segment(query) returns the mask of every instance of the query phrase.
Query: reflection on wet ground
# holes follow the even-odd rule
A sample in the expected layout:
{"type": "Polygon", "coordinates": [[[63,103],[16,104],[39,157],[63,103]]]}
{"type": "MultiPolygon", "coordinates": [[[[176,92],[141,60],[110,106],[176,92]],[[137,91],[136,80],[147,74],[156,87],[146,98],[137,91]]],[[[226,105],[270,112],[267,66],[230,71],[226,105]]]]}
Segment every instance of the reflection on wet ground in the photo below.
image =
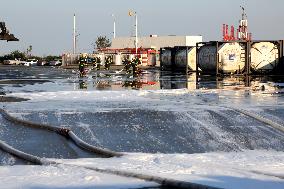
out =
{"type": "Polygon", "coordinates": [[[232,76],[226,77],[198,76],[197,77],[195,72],[188,75],[184,75],[181,73],[174,73],[163,71],[151,70],[153,71],[146,71],[138,77],[126,76],[115,75],[110,74],[98,73],[92,76],[92,79],[87,78],[79,79],[78,89],[91,90],[115,90],[136,89],[149,90],[172,89],[187,89],[191,90],[202,89],[230,89],[235,90],[247,87],[253,90],[263,90],[274,88],[284,88],[284,85],[281,83],[284,81],[284,77],[269,76],[257,77],[236,77],[232,76]]]}
{"type": "MultiPolygon", "coordinates": [[[[33,67],[29,68],[25,67],[14,67],[0,66],[0,92],[5,93],[14,92],[18,90],[16,89],[10,91],[1,89],[5,86],[9,86],[14,88],[19,87],[18,91],[22,91],[24,90],[20,88],[27,85],[37,85],[49,83],[46,88],[42,87],[36,92],[47,91],[54,89],[67,90],[129,90],[133,89],[144,90],[177,89],[187,89],[191,90],[200,89],[230,89],[235,90],[246,87],[256,90],[264,90],[274,88],[284,88],[284,77],[269,76],[257,77],[240,77],[229,76],[225,77],[201,76],[197,76],[195,72],[187,75],[180,73],[175,73],[167,71],[161,71],[157,69],[152,69],[144,70],[141,75],[136,76],[123,74],[118,71],[92,71],[85,77],[79,78],[76,70],[66,70],[58,68],[40,67],[33,67]]],[[[25,92],[32,92],[37,90],[33,89],[33,91],[24,91],[25,92]]]]}

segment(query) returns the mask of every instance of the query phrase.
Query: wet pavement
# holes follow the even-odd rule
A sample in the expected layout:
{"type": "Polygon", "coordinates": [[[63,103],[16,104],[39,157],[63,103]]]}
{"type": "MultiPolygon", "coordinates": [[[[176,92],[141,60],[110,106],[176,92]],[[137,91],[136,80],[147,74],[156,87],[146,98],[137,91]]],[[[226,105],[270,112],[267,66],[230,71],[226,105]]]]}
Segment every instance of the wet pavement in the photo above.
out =
{"type": "Polygon", "coordinates": [[[67,159],[94,157],[98,157],[98,156],[86,152],[82,150],[77,147],[70,141],[64,137],[55,133],[48,131],[39,129],[31,128],[20,125],[16,125],[7,121],[0,115],[1,128],[0,126],[0,137],[2,141],[4,141],[11,146],[21,151],[37,156],[47,158],[63,158],[67,159]]]}
{"type": "MultiPolygon", "coordinates": [[[[196,77],[194,73],[187,76],[180,73],[162,72],[154,68],[144,71],[142,75],[135,77],[123,74],[119,71],[91,71],[85,78],[78,78],[77,70],[65,70],[60,68],[44,67],[18,67],[0,66],[0,92],[2,92],[2,98],[23,99],[12,103],[4,100],[0,101],[2,106],[15,116],[26,120],[71,128],[80,138],[91,144],[117,151],[130,152],[161,153],[197,153],[217,151],[235,151],[260,149],[284,151],[284,133],[230,109],[229,107],[243,108],[263,116],[283,125],[284,110],[283,77],[267,77],[249,78],[235,77],[217,78],[209,76],[196,77]]],[[[11,145],[24,151],[41,157],[68,158],[90,157],[90,155],[78,150],[62,137],[52,133],[12,125],[2,119],[1,122],[0,137],[11,145]]]]}
{"type": "Polygon", "coordinates": [[[262,123],[236,112],[225,109],[215,109],[213,110],[195,109],[191,111],[181,112],[166,111],[144,110],[139,109],[102,112],[96,112],[64,113],[51,112],[37,113],[27,113],[21,116],[27,120],[32,120],[36,122],[48,122],[54,125],[59,125],[63,123],[70,128],[81,138],[85,141],[94,145],[108,148],[115,151],[153,153],[199,153],[217,151],[237,151],[251,149],[284,150],[284,133],[269,127],[262,123]]]}

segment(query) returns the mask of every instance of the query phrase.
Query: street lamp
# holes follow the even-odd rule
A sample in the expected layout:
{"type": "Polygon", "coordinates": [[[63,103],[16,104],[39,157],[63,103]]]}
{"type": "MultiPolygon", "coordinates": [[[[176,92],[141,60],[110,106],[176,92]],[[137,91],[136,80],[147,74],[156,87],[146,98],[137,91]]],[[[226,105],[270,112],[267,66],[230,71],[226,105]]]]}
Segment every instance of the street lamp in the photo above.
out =
{"type": "Polygon", "coordinates": [[[130,17],[135,16],[135,45],[136,53],[137,55],[138,43],[138,28],[137,30],[138,26],[137,12],[132,11],[128,11],[130,12],[128,13],[130,17]]]}
{"type": "Polygon", "coordinates": [[[113,20],[113,38],[116,38],[116,19],[114,14],[112,14],[113,20]]]}

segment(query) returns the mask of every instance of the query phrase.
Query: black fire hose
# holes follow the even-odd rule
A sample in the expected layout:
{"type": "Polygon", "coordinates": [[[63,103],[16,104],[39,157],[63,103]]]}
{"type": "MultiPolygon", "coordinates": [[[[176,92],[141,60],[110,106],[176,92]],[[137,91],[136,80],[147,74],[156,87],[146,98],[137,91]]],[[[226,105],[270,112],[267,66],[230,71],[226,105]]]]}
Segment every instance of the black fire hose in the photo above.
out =
{"type": "Polygon", "coordinates": [[[62,165],[88,169],[94,171],[106,174],[110,174],[130,178],[134,178],[143,180],[151,182],[155,182],[161,185],[169,188],[190,189],[221,189],[204,185],[181,181],[154,176],[143,174],[136,173],[125,171],[109,169],[105,169],[87,166],[83,166],[70,164],[60,163],[28,154],[16,149],[15,149],[4,142],[0,140],[0,149],[4,150],[6,152],[15,156],[19,157],[19,158],[37,165],[55,165],[53,166],[62,165]]]}
{"type": "MultiPolygon", "coordinates": [[[[68,166],[85,168],[91,170],[98,172],[131,178],[135,178],[143,180],[157,183],[163,186],[172,188],[191,189],[221,189],[219,188],[204,185],[170,179],[154,176],[143,174],[136,173],[125,171],[109,169],[105,169],[87,166],[81,166],[69,164],[60,163],[28,154],[19,150],[15,149],[4,142],[0,140],[0,149],[1,149],[15,156],[32,163],[39,165],[56,165],[60,164],[68,166]]],[[[108,157],[119,157],[123,155],[122,153],[115,152],[105,149],[98,148],[91,145],[83,141],[73,133],[70,129],[51,126],[49,125],[35,123],[19,119],[12,116],[9,113],[2,109],[0,109],[0,113],[5,119],[14,123],[24,125],[29,127],[43,129],[58,133],[59,134],[69,138],[78,146],[88,151],[108,157]]]]}
{"type": "Polygon", "coordinates": [[[22,120],[18,118],[11,116],[8,112],[3,109],[0,109],[0,112],[5,119],[13,123],[23,125],[29,127],[40,129],[44,129],[61,135],[64,136],[69,139],[76,145],[82,149],[87,151],[101,155],[105,157],[119,157],[123,155],[123,153],[115,152],[108,149],[99,148],[91,145],[87,143],[82,140],[73,132],[69,129],[67,128],[57,127],[45,124],[34,123],[30,121],[22,120]]]}
{"type": "Polygon", "coordinates": [[[26,153],[16,149],[5,143],[4,141],[0,140],[0,149],[1,149],[6,152],[19,158],[26,161],[37,165],[41,165],[56,164],[56,162],[50,161],[33,155],[29,154],[26,153]]]}

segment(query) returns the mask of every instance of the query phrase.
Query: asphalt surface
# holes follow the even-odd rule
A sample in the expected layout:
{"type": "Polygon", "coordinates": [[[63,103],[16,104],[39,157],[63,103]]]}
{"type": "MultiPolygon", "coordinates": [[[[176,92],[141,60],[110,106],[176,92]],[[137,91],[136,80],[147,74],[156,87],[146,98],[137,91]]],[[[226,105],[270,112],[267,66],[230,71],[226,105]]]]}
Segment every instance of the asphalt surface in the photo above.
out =
{"type": "MultiPolygon", "coordinates": [[[[77,70],[66,70],[55,67],[28,67],[0,66],[0,79],[1,105],[7,107],[10,112],[18,114],[21,118],[36,122],[69,127],[81,138],[88,143],[116,151],[127,152],[162,153],[198,153],[218,151],[235,151],[260,149],[284,151],[284,137],[283,133],[253,119],[231,110],[224,108],[218,108],[218,104],[214,104],[214,108],[204,106],[216,101],[225,101],[228,96],[204,95],[209,98],[195,96],[200,102],[191,101],[190,96],[167,96],[163,103],[173,106],[177,105],[176,110],[171,111],[140,106],[139,102],[130,102],[133,104],[126,104],[122,102],[104,102],[94,107],[102,106],[110,108],[109,111],[96,111],[92,109],[78,113],[74,109],[72,112],[62,109],[64,105],[56,102],[45,102],[41,104],[29,104],[28,99],[12,97],[8,94],[18,93],[31,93],[67,90],[68,91],[118,90],[169,89],[189,88],[224,89],[228,87],[245,87],[246,81],[238,78],[219,81],[215,78],[209,77],[202,78],[194,81],[194,76],[189,78],[180,74],[174,74],[167,72],[160,73],[157,69],[148,70],[140,77],[125,76],[119,72],[110,71],[90,72],[88,78],[78,78],[77,70]],[[43,110],[48,106],[54,106],[57,111],[43,110]],[[181,109],[187,106],[195,105],[179,111],[179,104],[181,109]],[[124,108],[111,110],[111,108],[118,106],[124,108]],[[171,101],[175,101],[174,105],[170,105],[171,101]],[[33,105],[34,107],[24,108],[33,105]]],[[[0,139],[5,141],[10,145],[21,150],[41,157],[54,158],[73,158],[96,157],[79,149],[62,136],[45,131],[28,128],[6,122],[0,115],[0,139]]],[[[279,123],[283,123],[283,106],[277,106],[273,108],[263,107],[256,112],[279,123]]],[[[0,159],[3,164],[18,164],[25,163],[5,153],[0,151],[0,159]]],[[[258,99],[251,96],[237,97],[229,94],[229,100],[247,101],[253,104],[258,99]]],[[[256,81],[284,83],[282,78],[256,78],[256,81]]],[[[283,96],[278,94],[274,99],[278,100],[275,104],[284,102],[283,96]]],[[[166,96],[155,96],[155,99],[162,99],[166,96]]],[[[71,105],[76,109],[76,103],[71,105]]]]}
{"type": "Polygon", "coordinates": [[[26,114],[22,117],[27,120],[32,120],[36,122],[48,122],[54,125],[59,125],[63,123],[68,126],[81,138],[85,141],[94,145],[108,148],[115,151],[153,153],[200,153],[218,151],[234,151],[260,149],[284,151],[284,133],[268,126],[251,118],[230,110],[206,110],[202,109],[184,112],[154,111],[134,109],[136,110],[129,110],[102,112],[70,113],[63,113],[51,112],[37,113],[35,112],[26,114]]]}

